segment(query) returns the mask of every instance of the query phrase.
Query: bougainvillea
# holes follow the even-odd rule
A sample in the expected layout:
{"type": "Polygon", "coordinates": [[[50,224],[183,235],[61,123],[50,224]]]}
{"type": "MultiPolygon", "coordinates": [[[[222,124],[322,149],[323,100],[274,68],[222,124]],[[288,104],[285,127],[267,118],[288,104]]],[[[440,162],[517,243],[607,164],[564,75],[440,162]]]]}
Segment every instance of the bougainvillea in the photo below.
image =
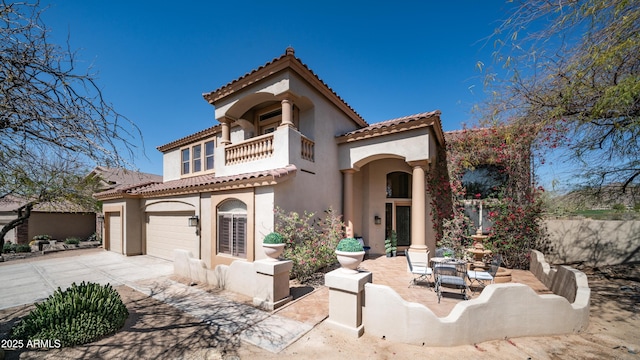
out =
{"type": "Polygon", "coordinates": [[[482,201],[485,206],[484,216],[493,226],[483,229],[490,237],[487,245],[495,252],[502,254],[506,265],[515,268],[529,268],[528,256],[530,249],[543,246],[545,237],[541,222],[542,211],[539,198],[542,189],[534,186],[531,174],[531,146],[534,138],[532,131],[514,126],[490,126],[492,127],[467,129],[446,133],[446,152],[439,154],[435,166],[428,174],[428,186],[432,201],[432,213],[438,245],[452,248],[459,254],[466,254],[465,248],[471,244],[470,236],[476,231],[472,221],[465,212],[465,201],[482,201]],[[499,173],[501,182],[485,193],[463,183],[464,173],[483,167],[499,173]]]}

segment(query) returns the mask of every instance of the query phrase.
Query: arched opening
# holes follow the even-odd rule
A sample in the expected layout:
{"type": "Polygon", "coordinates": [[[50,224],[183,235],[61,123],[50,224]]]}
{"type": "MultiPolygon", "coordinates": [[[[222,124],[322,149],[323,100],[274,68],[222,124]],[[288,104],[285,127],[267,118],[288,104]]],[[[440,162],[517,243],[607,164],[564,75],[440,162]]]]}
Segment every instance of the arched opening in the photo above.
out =
{"type": "Polygon", "coordinates": [[[217,208],[217,253],[230,255],[235,257],[246,258],[247,254],[247,205],[243,202],[237,199],[230,199],[220,203],[217,208]]]}
{"type": "Polygon", "coordinates": [[[405,172],[398,171],[387,174],[386,198],[411,198],[411,187],[412,175],[405,172]]]}

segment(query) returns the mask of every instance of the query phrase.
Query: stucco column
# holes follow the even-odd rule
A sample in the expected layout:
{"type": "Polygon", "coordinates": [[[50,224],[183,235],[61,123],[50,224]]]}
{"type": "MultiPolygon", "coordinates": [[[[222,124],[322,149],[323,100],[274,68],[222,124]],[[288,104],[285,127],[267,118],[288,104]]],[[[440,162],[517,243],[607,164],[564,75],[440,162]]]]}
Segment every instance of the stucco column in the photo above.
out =
{"type": "Polygon", "coordinates": [[[219,120],[221,124],[221,130],[222,136],[221,143],[222,145],[226,145],[231,143],[230,138],[230,125],[233,120],[227,117],[223,117],[225,118],[219,120]]]}
{"type": "Polygon", "coordinates": [[[282,121],[280,126],[284,126],[295,127],[293,122],[292,111],[292,104],[293,106],[291,99],[287,98],[286,98],[281,101],[282,109],[282,121]]]}
{"type": "Polygon", "coordinates": [[[356,170],[350,169],[346,170],[342,170],[343,174],[343,214],[347,237],[354,237],[353,224],[353,174],[356,170]]]}
{"type": "Polygon", "coordinates": [[[426,215],[426,199],[425,176],[425,168],[428,164],[426,160],[424,161],[409,162],[409,165],[413,168],[412,179],[412,195],[411,218],[411,241],[410,250],[418,250],[422,251],[427,249],[426,242],[426,227],[425,223],[426,215]]]}

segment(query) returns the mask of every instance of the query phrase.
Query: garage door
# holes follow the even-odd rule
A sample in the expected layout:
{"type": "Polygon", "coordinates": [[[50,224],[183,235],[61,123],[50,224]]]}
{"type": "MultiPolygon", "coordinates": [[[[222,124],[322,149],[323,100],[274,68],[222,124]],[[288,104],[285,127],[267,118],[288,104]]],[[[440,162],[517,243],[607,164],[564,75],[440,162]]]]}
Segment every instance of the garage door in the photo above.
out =
{"type": "Polygon", "coordinates": [[[190,251],[194,257],[198,257],[199,253],[198,249],[199,245],[198,238],[196,234],[196,228],[187,226],[189,217],[195,214],[192,212],[181,212],[179,213],[147,213],[146,236],[146,254],[170,260],[173,260],[173,253],[174,249],[180,249],[190,251]]]}
{"type": "Polygon", "coordinates": [[[109,250],[122,254],[122,223],[120,213],[106,213],[108,230],[108,242],[109,250]]]}

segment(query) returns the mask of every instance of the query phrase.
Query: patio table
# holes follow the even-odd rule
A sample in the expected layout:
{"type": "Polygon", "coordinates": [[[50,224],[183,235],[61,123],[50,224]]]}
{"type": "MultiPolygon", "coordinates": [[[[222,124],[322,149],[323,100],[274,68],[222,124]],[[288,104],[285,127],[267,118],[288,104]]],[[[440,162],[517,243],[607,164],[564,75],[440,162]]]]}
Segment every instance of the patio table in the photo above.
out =
{"type": "Polygon", "coordinates": [[[431,261],[435,279],[435,289],[438,296],[438,303],[442,295],[442,285],[450,285],[460,289],[464,299],[468,300],[467,291],[468,287],[467,280],[467,262],[464,260],[449,258],[433,257],[431,261]]]}

